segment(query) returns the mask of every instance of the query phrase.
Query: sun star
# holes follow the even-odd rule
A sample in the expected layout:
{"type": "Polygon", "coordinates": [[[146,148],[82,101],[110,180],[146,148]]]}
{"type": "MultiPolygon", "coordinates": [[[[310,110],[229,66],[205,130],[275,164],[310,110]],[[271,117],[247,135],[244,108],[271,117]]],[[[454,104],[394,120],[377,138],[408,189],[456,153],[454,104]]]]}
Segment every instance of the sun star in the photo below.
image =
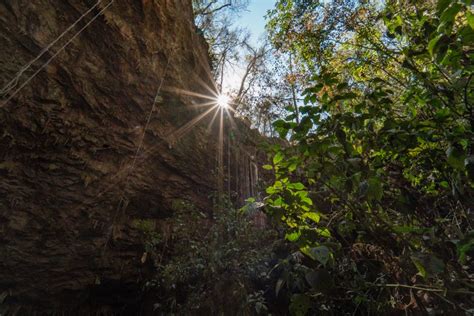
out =
{"type": "Polygon", "coordinates": [[[222,108],[228,108],[230,100],[228,96],[224,94],[221,94],[217,96],[217,105],[222,108]]]}

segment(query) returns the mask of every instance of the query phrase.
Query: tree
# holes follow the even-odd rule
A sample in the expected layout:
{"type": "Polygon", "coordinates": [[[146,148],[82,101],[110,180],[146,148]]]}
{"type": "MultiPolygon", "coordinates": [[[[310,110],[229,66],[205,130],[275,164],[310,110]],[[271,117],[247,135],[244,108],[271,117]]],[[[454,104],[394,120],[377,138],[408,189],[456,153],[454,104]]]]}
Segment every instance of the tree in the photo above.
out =
{"type": "Polygon", "coordinates": [[[239,49],[245,40],[249,36],[247,30],[240,28],[233,28],[233,17],[246,9],[249,0],[193,0],[193,4],[195,17],[195,22],[199,32],[203,34],[210,46],[210,55],[216,81],[222,88],[222,84],[226,67],[237,63],[239,59],[239,49]]]}
{"type": "Polygon", "coordinates": [[[469,1],[414,1],[392,0],[383,2],[342,0],[326,1],[280,1],[270,15],[269,32],[275,49],[290,56],[300,75],[305,104],[297,109],[287,108],[288,114],[273,123],[282,138],[290,137],[291,146],[275,149],[273,163],[264,168],[274,170],[275,182],[267,188],[267,210],[286,225],[286,239],[293,242],[306,259],[286,267],[279,282],[286,285],[291,297],[290,312],[301,314],[329,309],[333,312],[385,313],[394,308],[386,302],[412,301],[403,309],[411,308],[426,312],[430,309],[461,313],[472,307],[469,271],[462,267],[471,266],[474,243],[471,215],[465,212],[474,204],[474,136],[473,105],[474,98],[473,67],[474,17],[469,1]],[[299,290],[292,292],[297,283],[299,290]]]}
{"type": "Polygon", "coordinates": [[[216,23],[220,24],[221,19],[224,18],[224,21],[228,13],[238,14],[240,11],[245,10],[248,4],[248,0],[193,0],[193,5],[196,22],[198,28],[205,32],[207,29],[215,27],[216,23]]]}
{"type": "Polygon", "coordinates": [[[261,131],[265,135],[273,136],[274,131],[271,124],[277,118],[283,116],[287,108],[294,108],[294,102],[300,102],[299,97],[295,100],[291,94],[295,85],[292,77],[288,75],[290,71],[287,62],[286,56],[279,54],[266,43],[258,51],[253,49],[254,55],[250,55],[249,62],[246,69],[247,76],[243,76],[241,86],[245,88],[236,93],[239,97],[237,99],[237,110],[239,114],[250,119],[255,127],[261,131]],[[260,50],[261,54],[255,54],[260,50]]]}

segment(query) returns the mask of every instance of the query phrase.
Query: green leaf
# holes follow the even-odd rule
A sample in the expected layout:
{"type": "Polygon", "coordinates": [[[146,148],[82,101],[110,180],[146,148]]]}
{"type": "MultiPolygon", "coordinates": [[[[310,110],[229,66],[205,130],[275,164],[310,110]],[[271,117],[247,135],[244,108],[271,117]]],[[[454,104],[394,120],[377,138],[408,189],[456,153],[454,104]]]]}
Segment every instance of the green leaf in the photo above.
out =
{"type": "Polygon", "coordinates": [[[461,241],[457,243],[456,248],[457,246],[457,251],[460,263],[465,264],[466,260],[466,257],[467,253],[474,249],[474,230],[471,230],[461,241]]]}
{"type": "Polygon", "coordinates": [[[437,275],[444,272],[445,266],[444,262],[433,254],[423,253],[417,253],[410,257],[412,261],[418,270],[420,275],[424,278],[431,275],[437,275]]]}
{"type": "Polygon", "coordinates": [[[273,166],[266,164],[268,165],[264,165],[261,167],[265,170],[272,170],[273,168],[273,166]]]}
{"type": "Polygon", "coordinates": [[[316,271],[312,270],[305,274],[305,279],[312,289],[316,290],[318,292],[323,292],[323,293],[327,292],[332,288],[334,287],[334,281],[332,277],[329,272],[325,269],[320,269],[316,271]]]}
{"type": "Polygon", "coordinates": [[[301,236],[301,232],[299,231],[295,231],[291,233],[287,233],[285,236],[285,237],[288,241],[293,242],[297,241],[300,237],[301,236]]]}
{"type": "Polygon", "coordinates": [[[439,35],[430,40],[427,46],[427,49],[431,56],[434,56],[434,49],[437,44],[439,41],[444,35],[445,34],[439,34],[439,35]]]}
{"type": "Polygon", "coordinates": [[[279,191],[274,187],[272,186],[266,188],[266,193],[272,195],[270,194],[274,194],[279,191]]]}
{"type": "Polygon", "coordinates": [[[310,219],[316,223],[319,223],[320,219],[320,215],[318,213],[312,212],[307,212],[303,214],[303,218],[306,218],[310,219]]]}
{"type": "Polygon", "coordinates": [[[439,258],[433,255],[429,255],[426,260],[428,264],[427,263],[427,268],[429,272],[435,275],[436,275],[440,274],[444,272],[445,266],[444,262],[439,258]]]}
{"type": "Polygon", "coordinates": [[[420,275],[424,278],[427,276],[426,270],[424,266],[422,264],[421,260],[416,257],[412,256],[411,259],[414,264],[416,267],[420,275]]]}
{"type": "Polygon", "coordinates": [[[285,283],[285,280],[280,278],[277,282],[275,288],[275,296],[278,297],[278,295],[281,289],[285,283]]]}
{"type": "Polygon", "coordinates": [[[305,274],[305,278],[308,284],[313,288],[317,288],[318,284],[319,286],[319,282],[318,273],[315,271],[311,271],[305,274]]]}
{"type": "Polygon", "coordinates": [[[375,200],[380,201],[383,195],[383,190],[381,181],[377,178],[376,177],[372,177],[367,181],[368,185],[368,189],[367,194],[369,200],[375,200]]]}
{"type": "Polygon", "coordinates": [[[452,1],[453,0],[438,0],[437,5],[437,10],[438,14],[441,14],[449,5],[452,1]]]}
{"type": "Polygon", "coordinates": [[[255,305],[255,310],[257,313],[259,315],[267,311],[267,306],[261,302],[256,302],[255,305]]]}
{"type": "Polygon", "coordinates": [[[473,30],[474,28],[474,13],[473,13],[469,11],[467,11],[466,15],[467,21],[469,25],[473,30]]]}
{"type": "Polygon", "coordinates": [[[422,234],[430,231],[432,229],[428,228],[415,226],[394,226],[393,228],[394,232],[402,234],[403,233],[411,233],[422,234]]]}
{"type": "Polygon", "coordinates": [[[285,126],[275,126],[275,130],[279,133],[280,138],[285,139],[289,131],[289,126],[288,128],[286,124],[285,126]]]}
{"type": "Polygon", "coordinates": [[[470,180],[474,182],[474,155],[471,155],[465,159],[464,164],[468,174],[470,180]]]}
{"type": "Polygon", "coordinates": [[[282,153],[280,152],[279,152],[273,157],[273,161],[274,165],[276,165],[283,160],[284,157],[282,153]]]}
{"type": "Polygon", "coordinates": [[[288,171],[291,172],[295,171],[297,167],[297,163],[295,162],[294,162],[290,164],[288,168],[288,171]]]}
{"type": "Polygon", "coordinates": [[[283,199],[281,198],[283,197],[279,197],[273,202],[273,206],[281,207],[284,203],[283,199]]]}
{"type": "Polygon", "coordinates": [[[311,299],[307,296],[303,294],[293,294],[291,298],[291,302],[289,308],[290,314],[292,315],[299,316],[303,316],[307,314],[311,306],[311,299]]]}
{"type": "Polygon", "coordinates": [[[464,161],[466,157],[463,151],[459,148],[455,146],[451,146],[446,150],[447,160],[448,164],[452,166],[454,168],[459,170],[463,170],[464,168],[464,161]]]}
{"type": "Polygon", "coordinates": [[[312,200],[308,197],[304,196],[306,197],[301,197],[301,202],[306,204],[309,205],[313,205],[313,204],[312,200]]]}
{"type": "Polygon", "coordinates": [[[0,305],[4,303],[5,299],[9,296],[10,292],[8,291],[3,291],[0,295],[0,305]]]}
{"type": "Polygon", "coordinates": [[[460,10],[461,10],[462,6],[460,3],[454,3],[446,9],[442,14],[440,18],[440,22],[443,23],[450,23],[454,21],[455,17],[460,10]]]}
{"type": "Polygon", "coordinates": [[[302,183],[298,182],[299,183],[290,183],[288,186],[289,190],[290,189],[298,190],[299,191],[304,189],[305,187],[302,183]]]}
{"type": "Polygon", "coordinates": [[[309,249],[309,253],[311,258],[320,262],[321,264],[326,265],[330,257],[330,251],[328,247],[324,246],[317,246],[319,247],[314,247],[309,249]]]}
{"type": "Polygon", "coordinates": [[[317,229],[317,233],[321,236],[323,237],[330,238],[331,236],[331,235],[330,231],[326,228],[321,228],[323,229],[317,229]]]}
{"type": "Polygon", "coordinates": [[[289,115],[286,117],[285,118],[286,121],[290,121],[294,120],[297,116],[296,114],[292,114],[290,115],[289,115]]]}

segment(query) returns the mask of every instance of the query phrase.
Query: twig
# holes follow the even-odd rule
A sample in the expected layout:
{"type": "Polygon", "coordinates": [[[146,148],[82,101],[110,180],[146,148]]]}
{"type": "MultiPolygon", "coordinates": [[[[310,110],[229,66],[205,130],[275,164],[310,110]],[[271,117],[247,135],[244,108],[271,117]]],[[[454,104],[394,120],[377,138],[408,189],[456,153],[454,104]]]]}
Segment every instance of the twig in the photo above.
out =
{"type": "MultiPolygon", "coordinates": [[[[395,284],[375,284],[369,283],[372,285],[378,287],[391,287],[400,288],[398,287],[404,288],[420,290],[428,292],[443,293],[449,292],[448,291],[448,289],[432,288],[416,285],[395,284]]],[[[465,290],[451,290],[450,292],[458,294],[474,295],[474,292],[465,290]]]]}

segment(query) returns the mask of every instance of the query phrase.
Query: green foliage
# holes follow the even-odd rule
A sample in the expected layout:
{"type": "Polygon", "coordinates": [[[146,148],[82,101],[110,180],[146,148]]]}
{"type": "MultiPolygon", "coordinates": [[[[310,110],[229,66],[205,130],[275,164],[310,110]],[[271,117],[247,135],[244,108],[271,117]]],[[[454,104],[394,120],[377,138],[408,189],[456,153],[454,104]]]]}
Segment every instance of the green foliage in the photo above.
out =
{"type": "Polygon", "coordinates": [[[156,271],[156,277],[147,283],[147,289],[154,293],[158,293],[156,311],[162,313],[193,314],[226,314],[237,311],[244,315],[265,314],[267,307],[263,294],[251,283],[268,269],[265,263],[270,255],[271,246],[262,246],[266,243],[270,245],[273,238],[272,233],[255,228],[248,216],[231,207],[230,203],[226,203],[210,218],[185,201],[177,200],[173,205],[175,213],[170,221],[171,229],[170,240],[157,246],[153,252],[153,261],[156,271]]]}
{"type": "Polygon", "coordinates": [[[145,249],[146,254],[154,249],[154,248],[162,242],[162,237],[159,232],[155,228],[155,222],[151,220],[143,219],[136,219],[132,221],[132,226],[134,227],[143,233],[145,249]]]}
{"type": "MultiPolygon", "coordinates": [[[[295,123],[296,110],[288,106],[286,116],[275,121],[274,126],[282,138],[290,140],[290,146],[273,148],[273,165],[263,167],[274,172],[275,182],[267,188],[267,211],[286,225],[286,239],[294,243],[305,258],[302,262],[290,264],[288,271],[306,270],[297,277],[305,285],[298,288],[289,288],[290,312],[296,316],[318,311],[347,312],[382,313],[401,308],[403,299],[410,297],[409,286],[420,286],[431,289],[416,293],[416,303],[410,307],[425,311],[430,309],[465,312],[474,305],[472,298],[472,232],[472,206],[474,202],[474,52],[471,46],[474,42],[473,13],[469,1],[386,1],[382,4],[370,1],[285,1],[281,0],[270,14],[269,31],[275,47],[283,53],[292,53],[300,64],[307,86],[303,94],[304,102],[300,107],[300,121],[295,123]],[[322,289],[315,289],[317,276],[322,270],[338,287],[329,295],[322,289]],[[344,307],[336,302],[347,302],[344,307]]],[[[288,280],[286,280],[276,284],[279,293],[288,280]]]]}

